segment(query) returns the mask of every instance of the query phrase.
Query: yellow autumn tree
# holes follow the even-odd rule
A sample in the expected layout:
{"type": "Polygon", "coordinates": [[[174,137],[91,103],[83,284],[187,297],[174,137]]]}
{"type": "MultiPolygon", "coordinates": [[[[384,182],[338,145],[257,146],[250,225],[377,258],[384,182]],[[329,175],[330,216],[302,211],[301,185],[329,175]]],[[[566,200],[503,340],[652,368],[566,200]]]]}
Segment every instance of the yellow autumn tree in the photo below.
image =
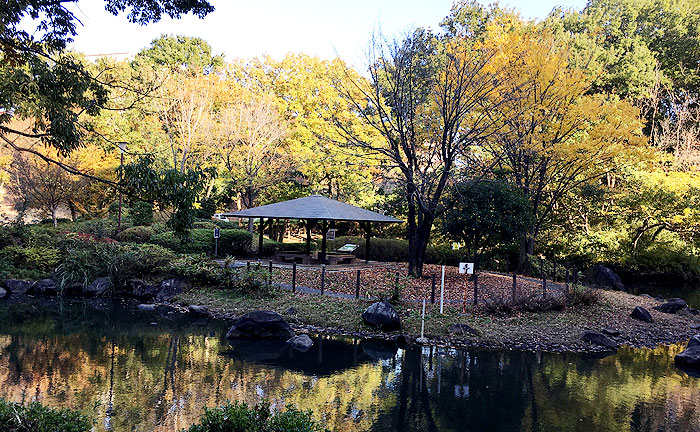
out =
{"type": "Polygon", "coordinates": [[[520,256],[521,271],[527,264],[527,255],[534,252],[535,239],[562,197],[576,186],[602,176],[628,161],[639,160],[646,147],[639,112],[632,104],[613,95],[589,94],[596,72],[575,66],[582,61],[573,58],[568,46],[546,27],[523,23],[511,16],[490,23],[484,44],[499,48],[490,65],[498,76],[499,88],[493,103],[499,113],[499,121],[484,147],[494,160],[498,172],[505,176],[527,196],[532,206],[535,221],[521,245],[520,256]],[[509,96],[502,102],[503,95],[509,96]]]}

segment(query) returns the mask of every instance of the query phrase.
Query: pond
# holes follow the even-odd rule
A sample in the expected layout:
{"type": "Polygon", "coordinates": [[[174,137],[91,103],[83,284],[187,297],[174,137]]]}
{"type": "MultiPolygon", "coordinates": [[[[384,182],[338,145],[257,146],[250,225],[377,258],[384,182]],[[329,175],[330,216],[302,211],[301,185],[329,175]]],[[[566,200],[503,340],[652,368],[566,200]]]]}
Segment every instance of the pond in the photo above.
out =
{"type": "Polygon", "coordinates": [[[334,431],[700,431],[700,381],[673,367],[673,357],[682,347],[678,346],[650,349],[621,349],[617,354],[602,358],[587,356],[410,347],[406,349],[376,342],[313,337],[316,343],[308,353],[291,352],[282,344],[242,342],[230,346],[223,337],[228,327],[220,322],[193,319],[165,313],[157,316],[135,311],[119,302],[69,302],[12,304],[7,300],[0,302],[0,397],[15,401],[38,400],[50,406],[79,408],[96,418],[95,431],[179,431],[196,421],[204,408],[239,399],[251,403],[266,397],[278,409],[287,404],[311,410],[334,431]]]}
{"type": "Polygon", "coordinates": [[[674,282],[660,281],[634,281],[625,284],[625,286],[628,292],[638,295],[641,294],[648,294],[654,297],[661,296],[665,298],[681,298],[687,302],[690,307],[700,309],[700,287],[697,282],[686,282],[678,281],[674,282]]]}

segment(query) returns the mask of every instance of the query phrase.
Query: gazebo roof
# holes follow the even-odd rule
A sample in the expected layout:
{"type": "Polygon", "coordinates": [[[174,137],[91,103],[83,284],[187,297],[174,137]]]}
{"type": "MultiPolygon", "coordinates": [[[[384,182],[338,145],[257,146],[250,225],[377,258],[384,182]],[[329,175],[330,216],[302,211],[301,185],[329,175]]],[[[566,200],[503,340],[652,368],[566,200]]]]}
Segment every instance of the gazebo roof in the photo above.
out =
{"type": "Polygon", "coordinates": [[[309,220],[327,220],[390,223],[398,223],[403,221],[395,218],[351,205],[319,195],[312,195],[308,197],[294,199],[286,201],[223,214],[227,216],[246,218],[296,219],[309,220]]]}

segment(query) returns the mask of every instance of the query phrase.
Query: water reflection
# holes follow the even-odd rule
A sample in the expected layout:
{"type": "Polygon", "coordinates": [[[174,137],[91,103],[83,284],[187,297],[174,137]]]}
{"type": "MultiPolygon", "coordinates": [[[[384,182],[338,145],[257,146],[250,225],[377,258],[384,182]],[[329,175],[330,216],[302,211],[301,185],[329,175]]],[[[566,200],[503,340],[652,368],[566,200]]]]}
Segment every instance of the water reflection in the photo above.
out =
{"type": "Polygon", "coordinates": [[[303,409],[311,409],[334,431],[468,431],[472,430],[573,431],[607,430],[660,431],[700,430],[700,381],[674,369],[672,357],[681,347],[641,350],[623,349],[616,355],[601,359],[583,356],[413,348],[406,350],[373,342],[319,338],[308,353],[290,351],[283,344],[240,341],[229,345],[223,338],[227,325],[203,320],[193,321],[167,314],[156,318],[157,326],[152,326],[153,317],[129,311],[118,304],[106,304],[101,312],[81,303],[61,306],[15,305],[0,304],[0,397],[18,401],[40,400],[50,405],[82,408],[95,417],[97,431],[177,431],[196,421],[204,406],[214,406],[233,399],[253,403],[264,396],[277,408],[291,403],[303,409]]]}

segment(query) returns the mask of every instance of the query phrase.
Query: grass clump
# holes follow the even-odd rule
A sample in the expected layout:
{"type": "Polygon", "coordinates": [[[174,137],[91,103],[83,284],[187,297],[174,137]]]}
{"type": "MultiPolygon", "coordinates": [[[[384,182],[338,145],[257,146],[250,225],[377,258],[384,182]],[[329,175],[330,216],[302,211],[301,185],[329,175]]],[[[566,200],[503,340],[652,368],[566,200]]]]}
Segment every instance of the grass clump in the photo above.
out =
{"type": "Polygon", "coordinates": [[[54,409],[46,407],[38,402],[33,402],[27,405],[10,402],[0,399],[0,431],[7,432],[86,432],[90,431],[92,427],[92,423],[89,418],[80,412],[67,409],[54,409]]]}
{"type": "Polygon", "coordinates": [[[250,407],[245,403],[239,402],[231,403],[212,409],[206,409],[198,424],[193,425],[185,432],[322,432],[327,430],[314,420],[310,411],[302,411],[290,406],[283,412],[271,413],[269,403],[264,401],[254,407],[250,407]]]}

